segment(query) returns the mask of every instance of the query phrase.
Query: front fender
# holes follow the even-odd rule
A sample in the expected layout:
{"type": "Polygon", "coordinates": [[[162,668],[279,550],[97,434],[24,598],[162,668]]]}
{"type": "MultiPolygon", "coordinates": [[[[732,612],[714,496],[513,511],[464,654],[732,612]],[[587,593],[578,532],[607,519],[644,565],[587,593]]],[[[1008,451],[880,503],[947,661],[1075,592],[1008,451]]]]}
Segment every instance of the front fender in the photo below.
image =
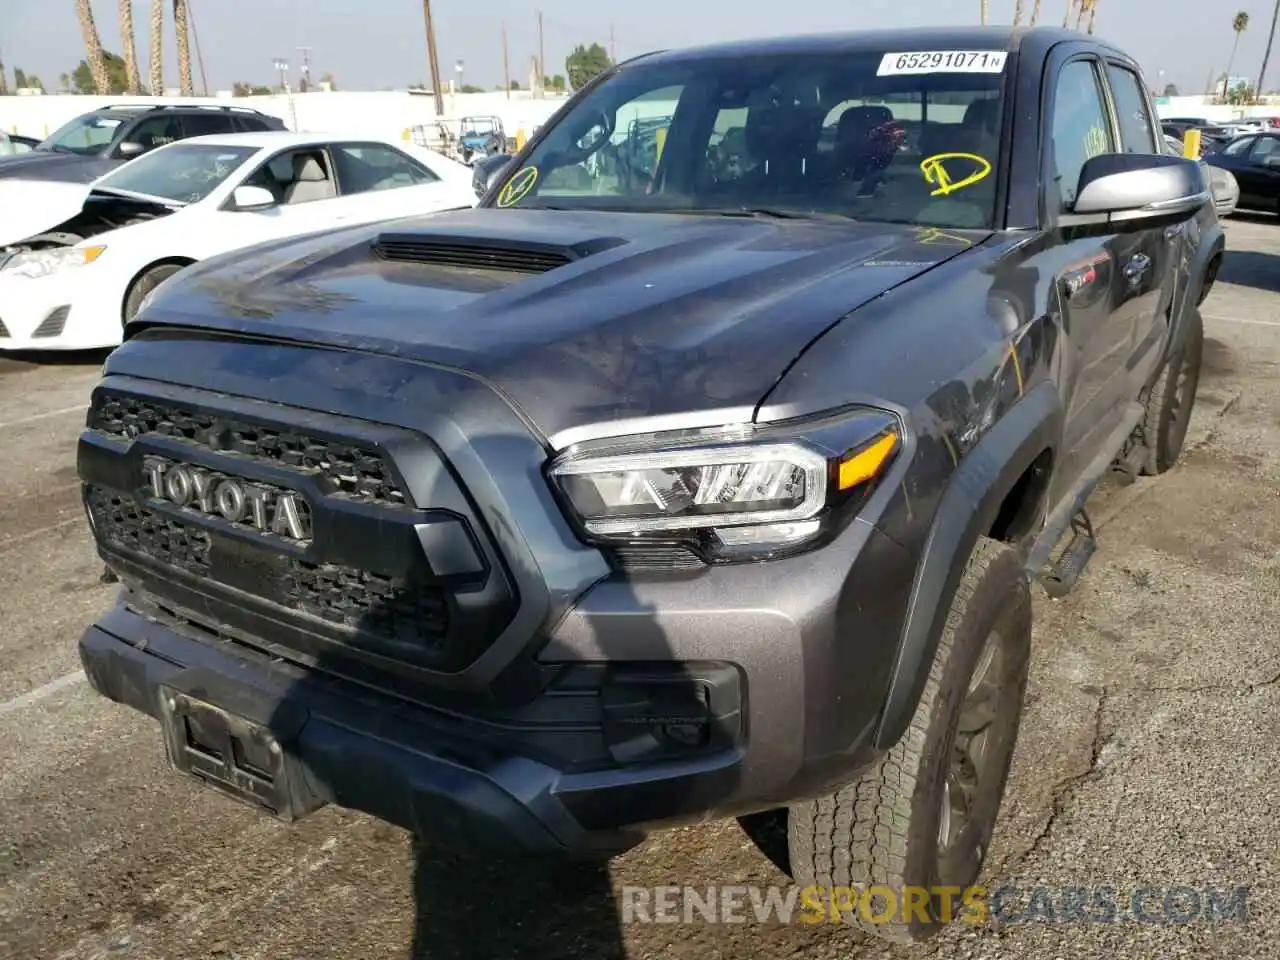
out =
{"type": "Polygon", "coordinates": [[[874,743],[877,749],[887,750],[904,735],[921,696],[955,592],[976,542],[993,527],[1003,502],[1023,474],[1043,452],[1057,450],[1062,435],[1064,415],[1055,385],[1046,379],[1026,394],[989,430],[960,463],[948,483],[928,533],[917,567],[888,692],[874,743]]]}
{"type": "Polygon", "coordinates": [[[1197,245],[1188,259],[1186,278],[1181,295],[1175,298],[1171,314],[1171,327],[1169,341],[1165,356],[1170,356],[1181,346],[1188,327],[1188,319],[1209,294],[1214,284],[1225,250],[1225,233],[1215,213],[1209,223],[1199,225],[1197,245]]]}

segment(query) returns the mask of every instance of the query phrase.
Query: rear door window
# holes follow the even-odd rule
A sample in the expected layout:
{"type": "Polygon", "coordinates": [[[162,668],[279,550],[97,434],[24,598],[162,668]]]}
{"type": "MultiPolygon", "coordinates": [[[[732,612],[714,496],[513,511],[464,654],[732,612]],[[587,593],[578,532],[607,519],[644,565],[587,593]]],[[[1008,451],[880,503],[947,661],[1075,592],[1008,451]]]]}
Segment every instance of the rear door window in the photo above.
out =
{"type": "Polygon", "coordinates": [[[209,113],[211,114],[191,114],[183,117],[184,136],[189,137],[224,134],[234,132],[234,126],[230,116],[223,114],[209,113]]]}
{"type": "Polygon", "coordinates": [[[1109,63],[1107,71],[1117,115],[1121,138],[1121,151],[1131,153],[1156,153],[1157,149],[1153,122],[1141,82],[1132,70],[1109,63]]]}

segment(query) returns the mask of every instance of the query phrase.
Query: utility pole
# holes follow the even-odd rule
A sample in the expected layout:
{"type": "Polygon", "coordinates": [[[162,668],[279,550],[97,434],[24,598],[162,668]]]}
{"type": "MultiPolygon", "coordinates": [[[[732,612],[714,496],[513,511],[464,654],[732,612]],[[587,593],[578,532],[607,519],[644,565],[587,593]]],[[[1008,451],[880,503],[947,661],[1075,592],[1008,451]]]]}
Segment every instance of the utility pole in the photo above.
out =
{"type": "Polygon", "coordinates": [[[616,53],[615,32],[613,22],[610,25],[610,59],[615,63],[617,62],[616,57],[616,53]]]}
{"type": "Polygon", "coordinates": [[[1271,27],[1266,46],[1255,90],[1255,100],[1260,102],[1265,93],[1264,86],[1265,77],[1272,51],[1278,24],[1280,24],[1280,0],[1276,0],[1271,27]]]}
{"type": "Polygon", "coordinates": [[[209,91],[204,63],[199,42],[195,16],[193,10],[192,0],[187,0],[187,15],[201,78],[202,94],[205,98],[209,96],[209,91]]]}
{"type": "Polygon", "coordinates": [[[297,48],[301,54],[300,81],[300,92],[307,92],[310,88],[310,60],[309,56],[312,48],[306,46],[302,46],[297,48]]]}
{"type": "Polygon", "coordinates": [[[503,19],[501,25],[502,47],[502,51],[504,75],[504,88],[506,92],[506,99],[510,100],[511,90],[511,82],[509,68],[507,33],[505,19],[503,19]]]}
{"type": "Polygon", "coordinates": [[[539,45],[538,64],[538,96],[542,96],[547,70],[544,53],[543,30],[543,13],[539,9],[537,13],[538,27],[538,41],[539,45]]]}
{"type": "Polygon", "coordinates": [[[431,10],[430,0],[423,0],[423,9],[429,61],[430,75],[430,80],[433,92],[434,105],[437,117],[443,117],[444,107],[438,65],[435,35],[431,10]]]}

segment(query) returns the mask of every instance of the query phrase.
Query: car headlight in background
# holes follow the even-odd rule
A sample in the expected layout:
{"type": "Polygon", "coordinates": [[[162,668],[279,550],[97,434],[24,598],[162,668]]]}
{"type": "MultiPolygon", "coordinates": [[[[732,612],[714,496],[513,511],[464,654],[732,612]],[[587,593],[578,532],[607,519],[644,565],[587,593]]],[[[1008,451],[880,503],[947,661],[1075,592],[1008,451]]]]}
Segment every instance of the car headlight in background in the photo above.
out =
{"type": "Polygon", "coordinates": [[[795,549],[815,540],[847,504],[862,500],[893,459],[902,443],[898,419],[882,411],[864,409],[785,432],[776,427],[663,434],[573,447],[549,466],[549,476],[588,540],[608,542],[684,541],[695,545],[703,556],[720,560],[757,558],[795,549]]]}
{"type": "Polygon", "coordinates": [[[49,275],[69,267],[82,266],[94,262],[107,248],[103,246],[91,246],[89,247],[68,247],[22,253],[12,256],[0,266],[0,271],[6,276],[16,276],[34,279],[49,275]]]}

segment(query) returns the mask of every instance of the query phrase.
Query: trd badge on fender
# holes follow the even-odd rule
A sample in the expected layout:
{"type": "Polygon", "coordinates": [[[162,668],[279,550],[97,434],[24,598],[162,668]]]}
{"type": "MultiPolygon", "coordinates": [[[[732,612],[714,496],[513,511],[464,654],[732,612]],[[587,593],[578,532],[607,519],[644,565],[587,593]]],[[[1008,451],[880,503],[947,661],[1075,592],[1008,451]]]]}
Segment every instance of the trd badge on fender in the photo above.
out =
{"type": "Polygon", "coordinates": [[[310,508],[299,494],[264,484],[254,483],[191,465],[150,456],[143,459],[144,471],[151,496],[195,512],[219,516],[232,523],[241,524],[300,543],[309,542],[312,536],[310,508]]]}

